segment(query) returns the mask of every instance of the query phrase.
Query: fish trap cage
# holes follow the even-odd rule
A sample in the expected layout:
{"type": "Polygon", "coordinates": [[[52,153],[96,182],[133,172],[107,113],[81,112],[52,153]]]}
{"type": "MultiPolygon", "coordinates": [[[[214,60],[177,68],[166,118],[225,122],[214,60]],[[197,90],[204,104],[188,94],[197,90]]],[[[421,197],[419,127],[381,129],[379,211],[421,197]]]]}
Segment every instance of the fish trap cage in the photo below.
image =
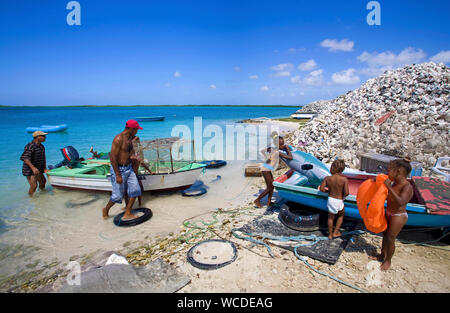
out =
{"type": "Polygon", "coordinates": [[[194,152],[194,140],[189,140],[181,139],[178,137],[171,137],[167,138],[160,138],[152,140],[145,140],[135,143],[135,152],[143,159],[145,164],[149,167],[152,172],[157,174],[162,173],[171,173],[183,170],[187,170],[193,164],[195,159],[194,152]],[[183,158],[178,157],[182,154],[183,158]]]}

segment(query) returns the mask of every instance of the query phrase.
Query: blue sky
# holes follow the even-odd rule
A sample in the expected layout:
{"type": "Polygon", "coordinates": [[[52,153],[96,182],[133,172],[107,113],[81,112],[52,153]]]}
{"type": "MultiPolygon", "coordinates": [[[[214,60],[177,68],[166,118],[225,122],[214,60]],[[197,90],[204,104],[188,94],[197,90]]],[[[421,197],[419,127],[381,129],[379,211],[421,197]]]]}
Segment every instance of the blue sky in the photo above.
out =
{"type": "Polygon", "coordinates": [[[358,87],[369,78],[376,76],[386,70],[412,63],[419,63],[432,60],[450,64],[450,1],[378,1],[381,6],[381,26],[369,26],[366,21],[368,0],[331,1],[231,1],[121,1],[81,0],[81,26],[69,26],[66,21],[68,1],[5,0],[0,2],[0,105],[138,105],[171,104],[272,104],[301,105],[315,100],[332,98],[358,87]]]}

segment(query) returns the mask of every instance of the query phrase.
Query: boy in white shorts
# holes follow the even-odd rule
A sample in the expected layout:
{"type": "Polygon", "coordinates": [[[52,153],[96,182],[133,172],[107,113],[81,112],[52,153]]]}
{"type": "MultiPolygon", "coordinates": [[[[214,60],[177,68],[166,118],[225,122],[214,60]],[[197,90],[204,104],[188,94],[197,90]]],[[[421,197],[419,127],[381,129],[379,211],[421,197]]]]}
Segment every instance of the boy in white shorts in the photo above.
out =
{"type": "Polygon", "coordinates": [[[323,192],[327,192],[329,195],[327,204],[328,212],[328,226],[329,234],[328,238],[331,239],[341,236],[341,234],[339,230],[342,224],[345,212],[344,207],[344,199],[349,193],[347,178],[341,175],[345,168],[345,164],[343,160],[335,160],[332,164],[330,170],[332,176],[327,176],[323,181],[319,189],[323,192]],[[333,233],[333,226],[336,215],[337,215],[336,225],[333,233]]]}

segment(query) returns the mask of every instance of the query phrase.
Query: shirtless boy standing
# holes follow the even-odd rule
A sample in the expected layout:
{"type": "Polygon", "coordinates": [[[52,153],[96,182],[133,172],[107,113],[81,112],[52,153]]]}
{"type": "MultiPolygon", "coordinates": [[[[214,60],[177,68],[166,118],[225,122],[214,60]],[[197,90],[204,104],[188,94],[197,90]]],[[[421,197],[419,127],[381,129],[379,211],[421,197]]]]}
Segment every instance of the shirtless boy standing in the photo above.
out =
{"type": "Polygon", "coordinates": [[[135,152],[133,146],[132,140],[136,135],[139,129],[143,130],[135,120],[130,120],[125,123],[127,124],[124,131],[114,137],[110,154],[111,169],[112,195],[106,207],[102,211],[104,220],[110,216],[108,214],[111,207],[116,203],[121,203],[126,193],[129,198],[122,220],[133,219],[137,217],[130,213],[137,196],[141,196],[141,189],[137,178],[132,166],[133,159],[136,158],[135,152]]]}
{"type": "Polygon", "coordinates": [[[339,230],[342,224],[345,212],[344,207],[344,198],[349,194],[348,183],[347,178],[341,175],[345,168],[345,164],[343,160],[335,160],[332,164],[330,170],[332,176],[327,176],[322,182],[320,187],[320,191],[329,193],[327,205],[328,211],[328,226],[329,234],[328,238],[331,240],[332,238],[342,236],[339,230]],[[336,225],[333,232],[334,219],[337,214],[337,218],[336,225]]]}

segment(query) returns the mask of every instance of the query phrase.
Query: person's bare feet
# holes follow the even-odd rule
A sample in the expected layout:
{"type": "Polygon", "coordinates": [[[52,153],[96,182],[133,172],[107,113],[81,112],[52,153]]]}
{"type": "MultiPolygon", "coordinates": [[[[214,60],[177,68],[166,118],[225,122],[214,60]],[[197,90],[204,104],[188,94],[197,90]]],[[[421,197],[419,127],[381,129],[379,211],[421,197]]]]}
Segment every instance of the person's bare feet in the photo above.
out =
{"type": "Polygon", "coordinates": [[[369,259],[374,260],[381,262],[385,261],[384,260],[384,256],[382,254],[378,254],[373,256],[368,256],[369,259]]]}
{"type": "Polygon", "coordinates": [[[333,234],[333,238],[340,237],[342,235],[340,231],[335,231],[333,234]]]}
{"type": "Polygon", "coordinates": [[[260,202],[259,200],[255,200],[254,203],[258,208],[262,208],[263,206],[260,202]]]}
{"type": "Polygon", "coordinates": [[[138,217],[130,213],[129,215],[124,214],[122,218],[123,221],[135,219],[138,217]]]}
{"type": "Polygon", "coordinates": [[[93,147],[91,147],[89,151],[91,154],[93,151],[93,147]]]}
{"type": "Polygon", "coordinates": [[[391,265],[391,262],[387,260],[386,260],[381,264],[380,269],[383,271],[385,271],[389,269],[391,265]]]}
{"type": "Polygon", "coordinates": [[[333,236],[331,232],[328,236],[328,239],[331,240],[333,239],[333,236]]]}
{"type": "Polygon", "coordinates": [[[109,217],[108,210],[106,210],[106,207],[102,209],[103,220],[104,219],[108,219],[109,217]]]}

